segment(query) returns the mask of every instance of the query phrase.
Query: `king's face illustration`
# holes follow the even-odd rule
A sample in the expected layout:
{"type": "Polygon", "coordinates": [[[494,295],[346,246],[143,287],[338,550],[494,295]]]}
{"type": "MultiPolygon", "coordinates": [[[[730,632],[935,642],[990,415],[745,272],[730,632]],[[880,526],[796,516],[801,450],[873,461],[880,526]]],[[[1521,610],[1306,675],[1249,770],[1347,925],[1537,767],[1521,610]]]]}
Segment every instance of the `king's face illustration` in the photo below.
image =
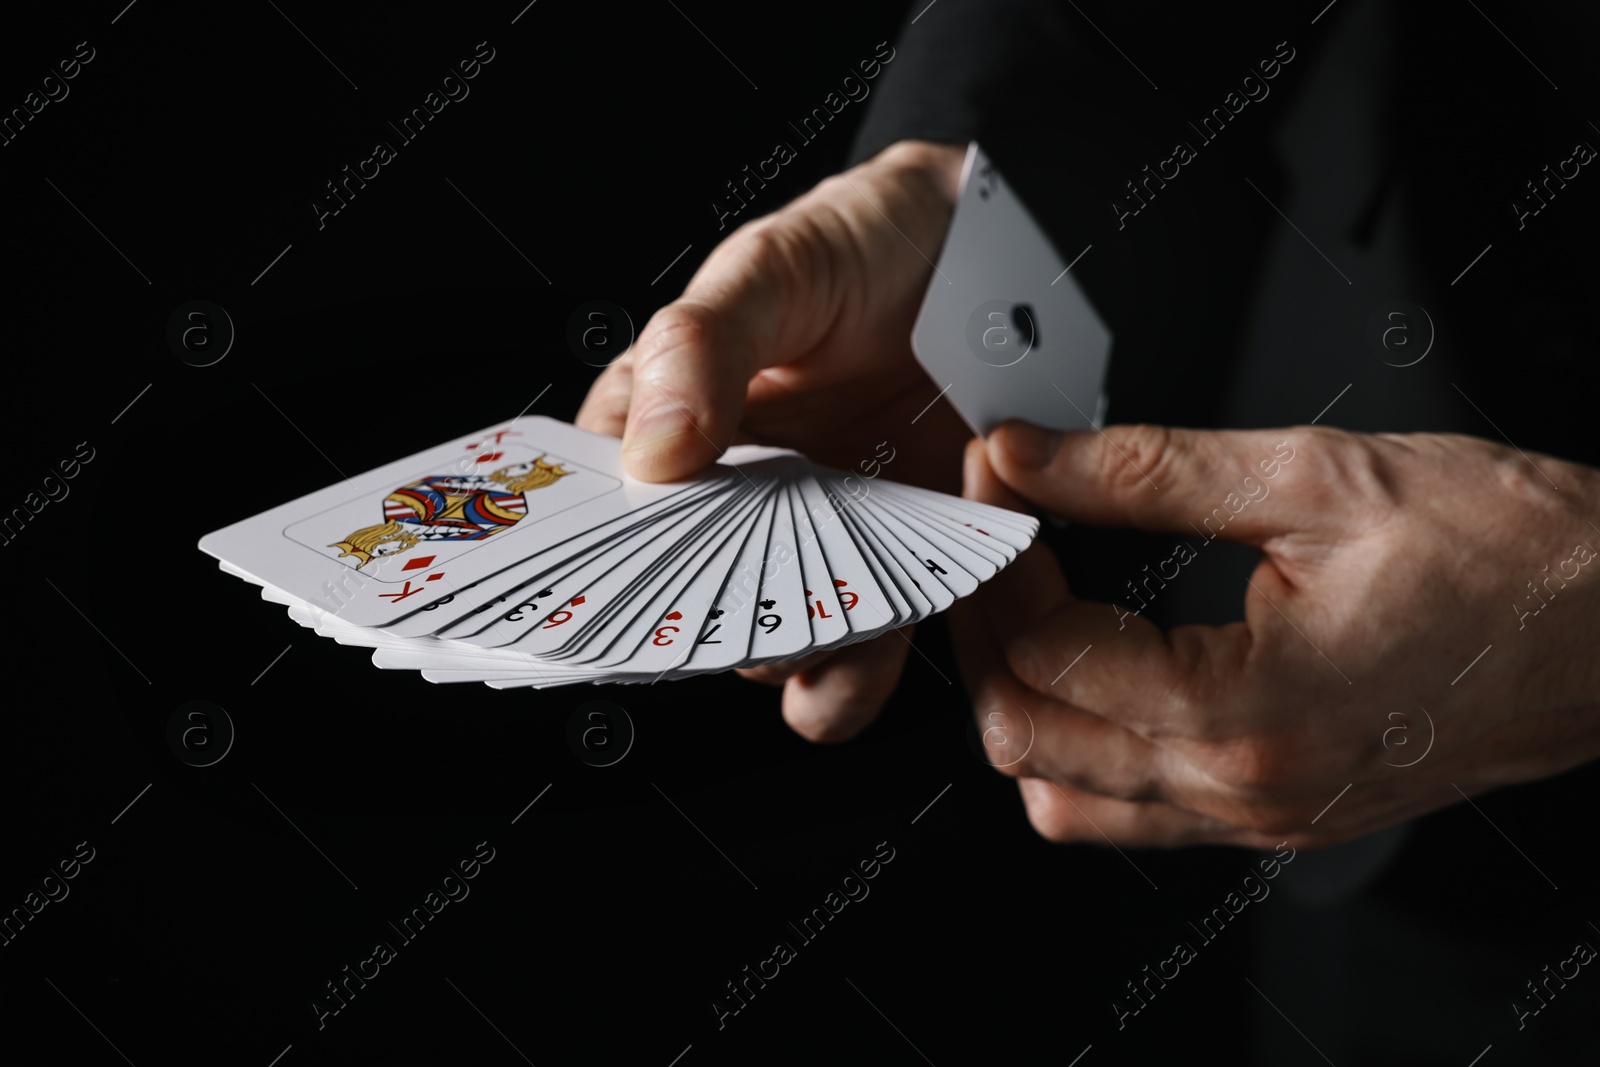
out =
{"type": "Polygon", "coordinates": [[[383,501],[383,522],[357,530],[329,547],[340,549],[339,558],[355,557],[357,570],[374,559],[400,554],[424,541],[480,540],[515,525],[529,510],[525,493],[554,484],[561,478],[575,473],[540,456],[533,460],[503,467],[487,475],[469,474],[430,475],[393,490],[383,501]]]}

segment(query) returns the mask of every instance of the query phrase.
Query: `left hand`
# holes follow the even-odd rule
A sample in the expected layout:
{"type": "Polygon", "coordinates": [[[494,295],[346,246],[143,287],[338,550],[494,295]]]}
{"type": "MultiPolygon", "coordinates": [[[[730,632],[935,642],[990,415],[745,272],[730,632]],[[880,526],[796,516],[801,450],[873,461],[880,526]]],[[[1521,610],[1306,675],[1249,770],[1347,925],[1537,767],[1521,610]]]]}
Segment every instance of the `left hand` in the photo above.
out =
{"type": "Polygon", "coordinates": [[[1132,575],[1123,606],[1077,600],[1044,545],[1035,545],[951,615],[952,636],[992,763],[1018,779],[1030,821],[1048,839],[1157,846],[1215,843],[1316,848],[1365,834],[1498,786],[1551,775],[1600,756],[1600,540],[1600,471],[1454,435],[1359,435],[1316,426],[1253,432],[1203,432],[1134,425],[1063,435],[1012,422],[967,448],[966,496],[1007,507],[1035,506],[1073,521],[1174,533],[1171,555],[1132,575]],[[1216,536],[1253,545],[1264,553],[1244,594],[1245,622],[1162,631],[1139,614],[1216,536]]]}

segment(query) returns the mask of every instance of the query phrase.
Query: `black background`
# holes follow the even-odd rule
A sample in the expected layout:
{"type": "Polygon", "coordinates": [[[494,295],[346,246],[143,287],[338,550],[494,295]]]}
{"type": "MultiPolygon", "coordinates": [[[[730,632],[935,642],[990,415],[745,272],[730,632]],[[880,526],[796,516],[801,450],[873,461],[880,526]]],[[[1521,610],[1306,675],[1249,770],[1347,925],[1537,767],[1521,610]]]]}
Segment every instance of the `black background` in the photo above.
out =
{"type": "MultiPolygon", "coordinates": [[[[83,840],[96,858],[0,952],[7,1062],[278,1062],[666,1063],[1008,1061],[1148,1062],[1177,1053],[1319,1063],[1293,1027],[1244,982],[1271,972],[1258,955],[1266,930],[1326,973],[1337,1009],[1393,1035],[1365,1061],[1465,1063],[1491,1042],[1490,1065],[1561,1046],[1593,1007],[1600,980],[1587,974],[1522,1036],[1505,1005],[1600,918],[1586,870],[1592,793],[1575,774],[1425,819],[1404,856],[1362,904],[1317,912],[1278,896],[1256,906],[1121,1034],[1108,1003],[1251,870],[1255,856],[1227,848],[1164,853],[1046,845],[1027,826],[1014,786],[978,756],[942,626],[926,626],[884,718],[850,745],[813,747],[781,723],[776,693],[730,676],[662,686],[507,691],[432,685],[305,632],[194,548],[201,534],[370,467],[523,411],[570,420],[594,374],[566,345],[567,319],[584,300],[614,300],[639,324],[674,295],[721,236],[708,200],[897,29],[901,5],[830,2],[779,11],[700,2],[612,8],[542,0],[517,18],[519,6],[218,7],[148,1],[56,13],[0,40],[5,109],[85,39],[96,56],[0,155],[7,210],[5,511],[86,441],[95,458],[0,554],[7,597],[3,908],[8,911],[83,840]],[[482,40],[496,51],[470,88],[320,230],[309,203],[482,40]],[[321,1030],[309,1004],[483,840],[496,856],[455,902],[321,1030]],[[896,857],[814,942],[720,1031],[709,1001],[757,961],[882,841],[896,857]],[[187,366],[165,339],[173,309],[197,297],[226,307],[238,336],[216,366],[187,366]],[[596,697],[625,707],[637,734],[626,759],[604,769],[583,764],[567,742],[569,718],[596,697]],[[238,735],[221,763],[189,767],[167,745],[168,718],[195,698],[225,707],[238,735]],[[1560,889],[1556,891],[1482,818],[1489,815],[1560,889]]],[[[768,211],[842,165],[850,140],[842,122],[803,150],[754,207],[768,211]]]]}

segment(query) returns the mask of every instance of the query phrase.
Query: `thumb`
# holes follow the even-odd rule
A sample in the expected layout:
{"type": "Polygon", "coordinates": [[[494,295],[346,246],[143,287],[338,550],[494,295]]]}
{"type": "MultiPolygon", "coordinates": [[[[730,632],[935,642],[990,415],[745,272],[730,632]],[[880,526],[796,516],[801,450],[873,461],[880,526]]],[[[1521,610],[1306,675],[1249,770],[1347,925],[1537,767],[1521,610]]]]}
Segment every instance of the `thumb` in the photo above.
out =
{"type": "MultiPolygon", "coordinates": [[[[1025,627],[1073,598],[1057,563],[1046,544],[1036,541],[980,590],[978,599],[989,606],[992,632],[1009,635],[1017,626],[1025,627]]],[[[974,438],[968,442],[963,471],[963,496],[968,499],[1021,512],[1027,512],[1027,505],[998,479],[987,457],[984,441],[974,438]]]]}
{"type": "Polygon", "coordinates": [[[686,479],[715,461],[733,440],[742,415],[749,380],[758,372],[814,345],[829,323],[814,307],[812,278],[828,274],[829,239],[817,239],[783,214],[742,227],[718,247],[692,279],[682,298],[656,312],[638,338],[630,403],[623,436],[622,457],[628,473],[650,482],[686,479]]]}
{"type": "Polygon", "coordinates": [[[986,440],[986,454],[997,477],[1013,491],[1047,512],[1075,521],[1104,526],[1128,526],[1149,531],[1193,532],[1209,540],[1226,530],[1225,538],[1256,545],[1279,533],[1309,527],[1317,518],[1316,494],[1307,492],[1307,464],[1280,478],[1312,436],[1328,432],[1309,427],[1256,431],[1203,431],[1146,425],[1111,426],[1104,430],[1057,432],[1013,420],[995,429],[986,440]],[[1272,505],[1260,506],[1270,496],[1280,497],[1272,505]]]}

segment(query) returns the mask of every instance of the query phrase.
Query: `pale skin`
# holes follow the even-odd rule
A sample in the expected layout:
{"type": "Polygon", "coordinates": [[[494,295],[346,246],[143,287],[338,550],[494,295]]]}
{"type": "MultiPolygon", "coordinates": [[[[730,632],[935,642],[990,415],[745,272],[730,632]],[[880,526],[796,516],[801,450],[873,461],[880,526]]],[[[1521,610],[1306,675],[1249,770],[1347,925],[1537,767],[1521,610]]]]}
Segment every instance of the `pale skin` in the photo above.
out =
{"type": "MultiPolygon", "coordinates": [[[[1362,835],[1499,786],[1549,776],[1600,756],[1600,548],[1600,471],[1462,435],[1359,435],[1319,426],[1232,433],[1131,425],[1063,436],[1011,423],[976,441],[944,403],[901,432],[937,391],[913,361],[907,339],[959,186],[960,147],[904,142],[731,235],[593,387],[578,425],[624,437],[624,462],[634,476],[659,481],[692,475],[737,440],[783,445],[849,471],[888,437],[898,454],[885,476],[953,491],[958,470],[968,497],[1087,524],[1152,530],[1198,545],[1197,526],[1219,506],[1230,519],[1218,536],[1260,549],[1240,624],[1161,629],[1124,607],[1074,599],[1048,549],[1038,544],[949,614],[962,674],[993,764],[1017,779],[1030,822],[1047,839],[1144,846],[1214,843],[1315,848],[1362,835]],[[1294,459],[1263,475],[1286,441],[1294,459]]],[[[741,673],[784,686],[784,719],[812,741],[844,741],[872,722],[896,683],[909,646],[891,633],[861,646],[741,673]]]]}

